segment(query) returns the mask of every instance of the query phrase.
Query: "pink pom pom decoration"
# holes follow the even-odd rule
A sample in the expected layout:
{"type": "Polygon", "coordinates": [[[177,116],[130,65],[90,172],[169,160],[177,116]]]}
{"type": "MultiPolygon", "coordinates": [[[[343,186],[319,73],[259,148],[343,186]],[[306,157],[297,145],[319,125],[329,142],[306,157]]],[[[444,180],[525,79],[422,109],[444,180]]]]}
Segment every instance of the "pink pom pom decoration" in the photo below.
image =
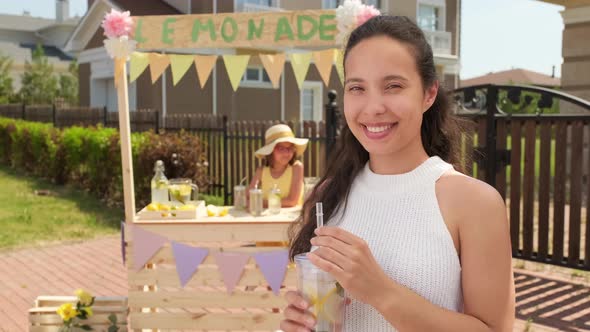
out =
{"type": "Polygon", "coordinates": [[[380,11],[373,6],[372,5],[368,6],[364,5],[357,15],[357,26],[360,26],[373,17],[380,15],[380,11]]]}
{"type": "Polygon", "coordinates": [[[121,12],[112,9],[110,13],[106,14],[101,26],[104,30],[104,35],[110,38],[118,38],[122,36],[128,36],[131,32],[133,25],[133,21],[131,17],[129,11],[121,12]]]}

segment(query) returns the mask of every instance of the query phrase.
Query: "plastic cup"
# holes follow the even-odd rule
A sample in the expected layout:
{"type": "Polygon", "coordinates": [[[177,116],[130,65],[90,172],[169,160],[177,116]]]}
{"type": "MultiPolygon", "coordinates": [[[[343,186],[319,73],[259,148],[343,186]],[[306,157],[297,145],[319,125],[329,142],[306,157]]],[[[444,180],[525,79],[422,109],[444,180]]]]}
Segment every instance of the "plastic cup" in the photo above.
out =
{"type": "Polygon", "coordinates": [[[297,272],[297,286],[299,291],[310,305],[309,311],[315,316],[316,320],[315,332],[338,332],[342,331],[344,315],[345,298],[343,289],[338,285],[336,280],[329,274],[319,269],[308,260],[306,252],[295,256],[295,260],[297,272]]]}

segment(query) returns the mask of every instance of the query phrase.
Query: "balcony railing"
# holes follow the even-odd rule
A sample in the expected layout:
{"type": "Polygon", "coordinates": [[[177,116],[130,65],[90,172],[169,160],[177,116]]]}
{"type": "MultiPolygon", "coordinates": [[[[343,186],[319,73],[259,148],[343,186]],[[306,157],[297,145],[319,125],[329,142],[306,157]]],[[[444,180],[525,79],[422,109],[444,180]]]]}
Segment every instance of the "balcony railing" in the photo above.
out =
{"type": "Polygon", "coordinates": [[[447,55],[452,54],[451,49],[452,42],[451,40],[452,36],[451,32],[445,31],[434,31],[424,30],[425,35],[428,41],[432,48],[434,54],[445,54],[447,55]]]}
{"type": "Polygon", "coordinates": [[[279,7],[262,5],[250,3],[245,3],[241,5],[241,8],[238,8],[238,11],[243,12],[255,12],[274,11],[283,11],[283,9],[279,7]]]}

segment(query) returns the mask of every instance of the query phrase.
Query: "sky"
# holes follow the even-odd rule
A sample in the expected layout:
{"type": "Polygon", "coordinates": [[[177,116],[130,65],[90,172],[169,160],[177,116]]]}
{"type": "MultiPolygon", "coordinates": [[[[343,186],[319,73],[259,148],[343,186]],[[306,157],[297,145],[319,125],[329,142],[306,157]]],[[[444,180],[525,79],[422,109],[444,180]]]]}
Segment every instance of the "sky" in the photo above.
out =
{"type": "MultiPolygon", "coordinates": [[[[561,53],[563,22],[560,13],[562,7],[535,0],[462,0],[461,45],[461,78],[465,79],[495,71],[522,68],[550,75],[552,71],[552,66],[556,66],[556,75],[560,77],[562,60],[561,53]]],[[[0,13],[22,14],[25,9],[30,12],[32,16],[55,17],[55,0],[0,0],[0,13]]],[[[70,0],[70,16],[83,15],[87,7],[87,0],[70,0]]]]}

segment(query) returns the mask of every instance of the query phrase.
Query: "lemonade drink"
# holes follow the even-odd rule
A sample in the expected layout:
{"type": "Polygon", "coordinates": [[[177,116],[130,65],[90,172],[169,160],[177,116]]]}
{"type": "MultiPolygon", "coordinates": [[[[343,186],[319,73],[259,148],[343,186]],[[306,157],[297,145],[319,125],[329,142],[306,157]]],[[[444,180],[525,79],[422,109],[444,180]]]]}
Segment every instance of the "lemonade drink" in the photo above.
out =
{"type": "Polygon", "coordinates": [[[314,266],[307,258],[306,253],[295,256],[295,261],[297,268],[297,273],[298,289],[305,299],[311,306],[309,310],[316,318],[315,332],[340,332],[342,328],[345,301],[344,292],[335,279],[329,274],[314,266]]]}

